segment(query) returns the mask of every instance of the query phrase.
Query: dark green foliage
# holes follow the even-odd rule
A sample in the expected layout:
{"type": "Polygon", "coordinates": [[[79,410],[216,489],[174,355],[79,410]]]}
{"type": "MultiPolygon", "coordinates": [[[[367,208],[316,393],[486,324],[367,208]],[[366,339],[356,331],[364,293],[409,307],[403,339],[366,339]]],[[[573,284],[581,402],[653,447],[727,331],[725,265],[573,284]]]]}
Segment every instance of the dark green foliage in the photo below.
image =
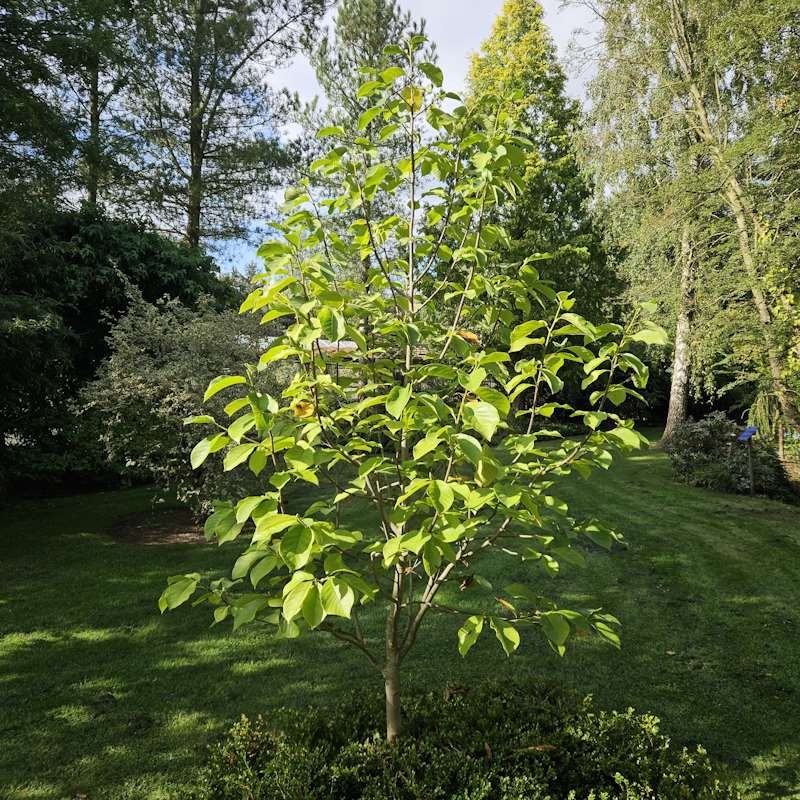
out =
{"type": "MultiPolygon", "coordinates": [[[[670,457],[674,474],[677,479],[692,485],[729,493],[749,493],[750,485],[747,444],[736,440],[736,436],[743,429],[730,420],[721,412],[714,412],[699,421],[689,420],[678,428],[665,447],[670,457]]],[[[752,446],[752,452],[755,489],[757,494],[786,499],[791,495],[791,489],[784,469],[771,443],[755,437],[752,446]]]]}
{"type": "Polygon", "coordinates": [[[96,212],[60,210],[41,207],[25,209],[25,223],[13,234],[5,230],[0,251],[0,373],[3,377],[3,390],[0,394],[0,447],[7,448],[0,462],[0,478],[23,477],[41,479],[46,472],[60,476],[64,471],[59,465],[86,461],[85,454],[77,453],[66,431],[73,423],[66,408],[82,384],[93,377],[99,363],[108,353],[106,337],[115,319],[127,309],[131,285],[150,303],[167,294],[194,306],[202,294],[213,295],[220,306],[235,304],[237,291],[219,279],[213,260],[130,221],[116,220],[96,212]],[[41,448],[33,463],[26,448],[34,442],[41,448]]]}
{"type": "Polygon", "coordinates": [[[11,0],[3,3],[0,13],[0,208],[8,202],[7,194],[20,184],[30,182],[37,192],[42,190],[44,183],[50,183],[64,166],[74,140],[69,122],[53,99],[53,92],[59,80],[58,70],[72,48],[62,20],[41,13],[40,4],[22,0],[11,0]]]}
{"type": "Polygon", "coordinates": [[[381,697],[356,693],[332,709],[277,712],[270,720],[242,718],[219,743],[213,745],[194,796],[199,800],[388,800],[600,800],[607,798],[678,800],[720,800],[737,798],[737,792],[718,783],[704,749],[676,749],[659,730],[659,719],[643,713],[594,711],[590,698],[582,700],[561,690],[528,681],[509,685],[489,684],[473,690],[459,689],[441,694],[429,693],[406,701],[403,737],[398,745],[389,745],[381,739],[382,717],[381,697]]]}
{"type": "Polygon", "coordinates": [[[107,351],[104,339],[113,321],[129,306],[128,287],[134,285],[148,302],[154,302],[166,294],[193,306],[202,294],[211,294],[223,305],[234,305],[236,301],[233,291],[219,279],[213,260],[130,221],[115,219],[87,209],[82,211],[60,210],[45,211],[29,221],[24,232],[0,254],[0,292],[5,298],[18,297],[20,303],[35,303],[41,311],[53,312],[74,338],[75,369],[78,377],[91,377],[97,364],[107,351]]]}

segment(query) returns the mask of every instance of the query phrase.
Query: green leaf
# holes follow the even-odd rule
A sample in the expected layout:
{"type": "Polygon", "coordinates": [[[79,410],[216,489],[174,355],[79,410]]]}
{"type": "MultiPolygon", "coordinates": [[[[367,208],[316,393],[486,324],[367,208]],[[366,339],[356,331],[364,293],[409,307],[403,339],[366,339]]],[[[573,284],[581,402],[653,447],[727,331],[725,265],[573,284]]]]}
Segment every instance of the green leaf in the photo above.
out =
{"type": "Polygon", "coordinates": [[[310,561],[313,545],[313,536],[311,530],[304,525],[297,525],[289,530],[281,539],[278,548],[279,554],[291,571],[299,569],[310,561]]]}
{"type": "Polygon", "coordinates": [[[267,455],[263,450],[259,449],[253,452],[248,462],[248,466],[252,473],[257,476],[262,472],[266,465],[267,461],[267,455]]]}
{"type": "Polygon", "coordinates": [[[588,411],[582,415],[586,425],[593,430],[597,430],[601,423],[608,418],[608,414],[606,412],[588,411]]]}
{"type": "Polygon", "coordinates": [[[278,566],[280,562],[276,556],[272,554],[268,554],[257,563],[250,571],[250,580],[254,589],[258,586],[259,582],[278,566]]]}
{"type": "Polygon", "coordinates": [[[264,500],[267,499],[264,495],[260,496],[251,496],[244,498],[237,503],[236,508],[236,518],[237,522],[245,522],[264,500]]]}
{"type": "Polygon", "coordinates": [[[383,81],[373,80],[365,83],[360,86],[356,94],[356,98],[363,98],[372,95],[378,90],[384,87],[383,81]]]}
{"type": "Polygon", "coordinates": [[[193,574],[178,577],[170,579],[168,586],[160,596],[158,605],[162,615],[167,609],[171,610],[179,606],[188,600],[196,590],[200,575],[193,574]]]}
{"type": "Polygon", "coordinates": [[[214,609],[214,621],[213,625],[217,624],[225,620],[229,614],[230,608],[229,606],[221,606],[214,609]]]}
{"type": "Polygon", "coordinates": [[[395,386],[390,392],[386,400],[385,405],[387,412],[396,419],[400,419],[405,408],[411,396],[412,389],[409,385],[404,387],[395,386]]]}
{"type": "Polygon", "coordinates": [[[491,153],[483,152],[478,152],[473,155],[471,159],[473,163],[478,170],[483,169],[492,161],[492,157],[491,153]]]}
{"type": "Polygon", "coordinates": [[[441,440],[436,436],[426,436],[426,437],[417,442],[413,449],[413,455],[414,459],[419,459],[430,452],[436,450],[441,443],[441,440]]]}
{"type": "Polygon", "coordinates": [[[484,618],[477,616],[472,616],[467,618],[463,625],[458,631],[458,652],[464,657],[476,642],[483,628],[484,618]]]}
{"type": "Polygon", "coordinates": [[[308,625],[313,629],[319,626],[326,616],[326,612],[322,602],[318,586],[313,582],[309,587],[302,604],[302,614],[308,625]]]}
{"type": "Polygon", "coordinates": [[[395,123],[391,123],[382,127],[379,132],[378,137],[379,141],[384,141],[396,131],[400,128],[399,124],[395,123]]]}
{"type": "Polygon", "coordinates": [[[233,374],[232,376],[220,376],[211,381],[204,395],[204,402],[208,400],[219,392],[231,386],[246,383],[246,377],[233,374]]]}
{"type": "Polygon", "coordinates": [[[506,417],[510,410],[510,402],[506,396],[496,389],[489,387],[480,387],[473,392],[482,400],[491,404],[497,409],[501,417],[506,417]]]}
{"type": "Polygon", "coordinates": [[[443,80],[443,72],[437,65],[427,62],[421,62],[419,65],[420,70],[424,73],[435,86],[441,87],[443,80]]]}
{"type": "Polygon", "coordinates": [[[261,597],[256,597],[238,605],[231,606],[231,612],[234,621],[233,628],[234,632],[244,625],[253,621],[259,611],[266,607],[265,599],[261,597]]]}
{"type": "Polygon", "coordinates": [[[465,411],[465,417],[470,425],[482,435],[488,441],[490,442],[500,422],[499,412],[495,406],[489,403],[482,401],[472,401],[466,404],[465,411]]]}
{"type": "Polygon", "coordinates": [[[547,322],[540,320],[528,321],[516,326],[512,331],[510,337],[511,346],[508,351],[515,352],[521,350],[529,344],[534,343],[534,340],[528,338],[529,334],[546,326],[547,322]]]}
{"type": "Polygon", "coordinates": [[[621,405],[625,400],[627,396],[627,392],[625,388],[620,386],[611,386],[606,393],[607,399],[616,406],[621,405]]]}
{"type": "Polygon", "coordinates": [[[331,307],[325,306],[320,311],[318,317],[325,338],[332,342],[337,342],[344,338],[346,334],[346,325],[345,320],[340,311],[331,307]]]}
{"type": "Polygon", "coordinates": [[[231,576],[233,580],[237,580],[246,576],[255,563],[267,554],[263,551],[254,550],[245,553],[237,559],[232,569],[231,576]]]}
{"type": "Polygon", "coordinates": [[[321,599],[324,610],[329,615],[350,618],[352,608],[355,601],[355,593],[352,588],[343,581],[334,577],[329,577],[324,583],[321,592],[321,599]]]}
{"type": "Polygon", "coordinates": [[[197,443],[191,452],[190,456],[191,468],[196,469],[203,464],[209,454],[216,452],[223,448],[230,442],[230,438],[226,434],[218,433],[206,437],[197,443]]]}
{"type": "Polygon", "coordinates": [[[580,315],[572,313],[563,313],[560,318],[568,322],[582,334],[593,341],[596,337],[596,331],[590,322],[580,315]]]}
{"type": "Polygon", "coordinates": [[[188,417],[183,420],[183,425],[200,424],[211,424],[215,423],[215,419],[211,416],[207,415],[197,415],[188,417]]]}
{"type": "Polygon", "coordinates": [[[540,620],[543,631],[554,648],[562,656],[565,649],[564,644],[569,636],[570,630],[569,624],[562,614],[558,612],[553,611],[540,613],[540,620]]]}
{"type": "Polygon", "coordinates": [[[255,542],[269,539],[273,535],[291,526],[296,524],[298,520],[296,515],[290,515],[279,513],[267,514],[259,518],[253,540],[255,542]]]}
{"type": "Polygon", "coordinates": [[[646,327],[631,335],[632,340],[644,343],[650,345],[659,345],[663,346],[668,344],[669,340],[668,335],[664,329],[654,323],[647,322],[646,327]]]}
{"type": "Polygon", "coordinates": [[[423,548],[423,566],[428,576],[432,576],[439,568],[441,564],[442,558],[441,550],[437,547],[435,543],[429,541],[423,548]]]}
{"type": "Polygon", "coordinates": [[[373,120],[384,112],[384,108],[379,106],[370,108],[361,113],[358,119],[358,128],[362,131],[366,129],[373,120]]]}
{"type": "Polygon", "coordinates": [[[496,637],[501,644],[507,656],[509,656],[519,647],[520,641],[520,636],[515,626],[505,620],[495,617],[490,617],[490,627],[494,630],[496,637]]]}
{"type": "Polygon", "coordinates": [[[274,345],[259,357],[259,369],[263,369],[266,365],[275,361],[286,359],[295,353],[295,348],[289,345],[280,343],[274,345]]]}
{"type": "Polygon", "coordinates": [[[610,551],[614,541],[622,541],[622,537],[610,529],[595,522],[590,522],[582,526],[581,530],[591,541],[610,551]]]}
{"type": "Polygon", "coordinates": [[[454,500],[454,494],[453,490],[445,481],[437,479],[432,482],[429,487],[428,493],[436,509],[441,512],[446,512],[452,507],[454,500]]]}
{"type": "Polygon", "coordinates": [[[253,450],[258,446],[256,443],[245,443],[233,447],[226,453],[223,464],[224,471],[230,471],[248,459],[253,450]]]}
{"type": "Polygon", "coordinates": [[[256,418],[254,412],[249,412],[238,417],[228,428],[228,434],[233,441],[239,443],[246,433],[254,427],[256,423],[256,418]]]}
{"type": "Polygon", "coordinates": [[[341,137],[345,135],[345,130],[340,126],[328,126],[322,128],[317,132],[316,137],[318,139],[334,136],[341,137]]]}
{"type": "Polygon", "coordinates": [[[476,466],[480,460],[482,453],[482,447],[479,441],[472,436],[467,434],[459,433],[453,437],[463,455],[476,466]]]}
{"type": "Polygon", "coordinates": [[[384,83],[389,84],[393,82],[404,75],[404,70],[398,66],[391,66],[381,72],[380,76],[384,83]]]}
{"type": "Polygon", "coordinates": [[[306,597],[314,585],[312,577],[308,580],[296,583],[287,593],[283,599],[282,610],[283,615],[287,622],[291,622],[302,610],[306,597]]]}
{"type": "Polygon", "coordinates": [[[618,427],[610,431],[606,434],[626,446],[633,449],[640,449],[645,444],[647,444],[647,440],[634,430],[629,428],[622,427],[618,427]]]}

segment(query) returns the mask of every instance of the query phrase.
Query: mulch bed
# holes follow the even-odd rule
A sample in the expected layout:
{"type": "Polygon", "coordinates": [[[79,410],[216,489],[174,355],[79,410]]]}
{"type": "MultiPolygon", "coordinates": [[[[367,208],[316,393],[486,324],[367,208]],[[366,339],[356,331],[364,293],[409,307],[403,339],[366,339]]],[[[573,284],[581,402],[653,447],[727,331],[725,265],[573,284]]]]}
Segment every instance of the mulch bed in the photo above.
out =
{"type": "Polygon", "coordinates": [[[147,545],[168,545],[201,542],[205,541],[202,528],[196,521],[188,509],[168,508],[166,509],[155,509],[128,515],[119,520],[108,530],[108,534],[114,538],[127,543],[147,545]]]}

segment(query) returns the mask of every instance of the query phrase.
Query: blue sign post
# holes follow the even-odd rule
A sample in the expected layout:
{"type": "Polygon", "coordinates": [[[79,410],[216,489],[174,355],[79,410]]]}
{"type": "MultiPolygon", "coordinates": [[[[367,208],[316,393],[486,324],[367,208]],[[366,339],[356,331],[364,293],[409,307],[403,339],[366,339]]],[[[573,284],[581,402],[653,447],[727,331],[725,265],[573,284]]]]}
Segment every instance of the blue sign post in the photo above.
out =
{"type": "Polygon", "coordinates": [[[758,433],[757,427],[753,426],[747,426],[737,437],[737,441],[743,442],[747,444],[748,458],[748,465],[750,489],[750,494],[755,495],[755,486],[754,471],[752,449],[752,437],[758,433]]]}
{"type": "Polygon", "coordinates": [[[753,426],[748,426],[737,436],[737,440],[742,442],[746,442],[751,441],[752,437],[758,433],[757,427],[753,426]]]}

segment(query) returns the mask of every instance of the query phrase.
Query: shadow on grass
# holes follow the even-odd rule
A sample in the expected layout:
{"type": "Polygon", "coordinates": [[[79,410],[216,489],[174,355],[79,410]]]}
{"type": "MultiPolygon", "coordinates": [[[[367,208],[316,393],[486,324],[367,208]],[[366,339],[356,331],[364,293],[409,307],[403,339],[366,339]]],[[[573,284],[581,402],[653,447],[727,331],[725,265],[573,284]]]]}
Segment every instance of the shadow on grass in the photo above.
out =
{"type": "MultiPolygon", "coordinates": [[[[49,800],[84,793],[93,798],[166,798],[190,780],[208,741],[242,713],[259,714],[283,704],[299,707],[333,702],[341,689],[376,687],[379,679],[362,658],[324,636],[278,643],[253,625],[232,636],[221,628],[208,629],[208,609],[184,609],[161,618],[154,605],[168,574],[229,567],[238,548],[200,546],[136,547],[99,535],[115,519],[150,503],[146,493],[128,492],[21,506],[5,516],[0,532],[8,579],[0,597],[0,740],[0,783],[14,800],[49,800]]],[[[575,514],[604,518],[624,532],[630,547],[610,555],[591,549],[588,568],[550,580],[499,557],[482,572],[498,587],[523,577],[575,605],[603,606],[624,620],[622,652],[592,641],[580,642],[564,660],[549,652],[536,634],[526,635],[517,657],[506,660],[488,633],[463,661],[455,650],[456,624],[450,616],[433,618],[406,664],[405,686],[411,690],[524,674],[594,694],[601,706],[651,711],[662,717],[664,729],[680,744],[703,743],[713,756],[723,760],[751,797],[775,800],[800,796],[800,614],[794,601],[800,577],[800,525],[792,508],[763,500],[716,495],[672,484],[663,456],[653,451],[633,458],[592,481],[572,481],[561,487],[575,514]]],[[[379,639],[380,619],[366,614],[367,631],[379,639]]],[[[470,603],[469,593],[450,592],[449,603],[470,603]]]]}

